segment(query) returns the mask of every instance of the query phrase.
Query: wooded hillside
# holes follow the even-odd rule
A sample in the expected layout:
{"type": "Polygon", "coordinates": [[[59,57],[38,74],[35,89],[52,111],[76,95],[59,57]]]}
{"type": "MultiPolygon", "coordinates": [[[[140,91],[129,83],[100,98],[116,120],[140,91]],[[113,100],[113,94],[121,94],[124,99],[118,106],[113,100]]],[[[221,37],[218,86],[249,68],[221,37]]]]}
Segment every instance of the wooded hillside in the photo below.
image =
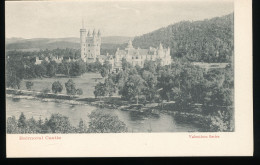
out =
{"type": "Polygon", "coordinates": [[[170,46],[171,50],[171,55],[174,57],[185,57],[192,61],[217,62],[230,62],[232,55],[234,47],[234,14],[232,13],[222,17],[217,17],[200,21],[196,21],[192,22],[188,21],[183,21],[157,30],[143,35],[135,38],[133,41],[133,47],[148,48],[151,46],[158,47],[160,42],[166,47],[170,46]]]}

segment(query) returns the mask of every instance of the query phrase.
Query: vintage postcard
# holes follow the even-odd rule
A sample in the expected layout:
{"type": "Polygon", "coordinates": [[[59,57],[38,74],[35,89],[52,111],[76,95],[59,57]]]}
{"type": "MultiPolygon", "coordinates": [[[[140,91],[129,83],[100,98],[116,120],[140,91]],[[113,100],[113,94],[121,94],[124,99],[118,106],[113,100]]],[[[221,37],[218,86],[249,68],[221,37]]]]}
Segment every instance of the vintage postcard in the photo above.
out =
{"type": "Polygon", "coordinates": [[[153,156],[253,156],[252,58],[252,2],[248,0],[164,0],[160,1],[136,0],[87,0],[83,1],[5,1],[6,51],[6,117],[7,157],[112,157],[153,156]]]}

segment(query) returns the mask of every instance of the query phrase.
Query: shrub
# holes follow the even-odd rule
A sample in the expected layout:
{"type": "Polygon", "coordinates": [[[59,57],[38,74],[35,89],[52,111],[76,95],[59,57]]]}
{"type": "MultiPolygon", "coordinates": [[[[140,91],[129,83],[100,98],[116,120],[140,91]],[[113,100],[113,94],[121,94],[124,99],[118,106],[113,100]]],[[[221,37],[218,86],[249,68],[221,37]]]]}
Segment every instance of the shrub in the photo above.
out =
{"type": "Polygon", "coordinates": [[[82,95],[83,94],[83,90],[80,88],[76,90],[76,94],[78,95],[82,95]]]}
{"type": "Polygon", "coordinates": [[[52,91],[55,93],[62,92],[63,88],[62,84],[58,81],[55,81],[52,85],[52,91]]]}
{"type": "Polygon", "coordinates": [[[26,88],[29,90],[31,90],[33,86],[33,82],[29,81],[27,81],[26,84],[26,88]]]}
{"type": "Polygon", "coordinates": [[[66,90],[68,95],[75,95],[76,93],[76,88],[75,84],[72,79],[69,79],[65,84],[66,90]]]}

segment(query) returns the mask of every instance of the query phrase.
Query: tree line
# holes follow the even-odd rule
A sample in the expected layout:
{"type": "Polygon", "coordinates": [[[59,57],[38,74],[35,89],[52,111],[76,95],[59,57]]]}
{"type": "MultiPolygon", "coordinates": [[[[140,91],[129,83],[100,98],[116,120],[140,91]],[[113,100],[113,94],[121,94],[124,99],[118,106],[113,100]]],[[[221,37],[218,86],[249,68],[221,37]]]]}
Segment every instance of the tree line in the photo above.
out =
{"type": "MultiPolygon", "coordinates": [[[[35,57],[32,57],[29,52],[12,51],[7,54],[6,65],[6,80],[7,87],[16,88],[20,89],[20,84],[23,79],[39,78],[48,77],[54,77],[60,74],[64,75],[68,77],[79,76],[87,72],[101,72],[103,77],[107,75],[112,66],[106,60],[103,65],[98,61],[91,63],[86,63],[80,59],[69,61],[64,57],[60,64],[52,60],[48,61],[44,60],[39,64],[35,64],[35,57]]],[[[63,52],[61,49],[57,52],[63,52]]],[[[56,52],[53,49],[52,52],[56,52]]]]}
{"type": "Polygon", "coordinates": [[[58,134],[71,133],[119,133],[128,131],[125,123],[120,120],[117,116],[104,112],[100,110],[96,110],[91,112],[92,113],[88,116],[91,122],[87,123],[81,119],[80,120],[77,126],[73,126],[70,121],[68,117],[60,114],[52,114],[50,118],[46,118],[43,120],[40,118],[37,120],[32,117],[28,119],[26,119],[25,113],[21,113],[18,120],[13,116],[7,118],[7,134],[43,134],[54,133],[58,134]]]}

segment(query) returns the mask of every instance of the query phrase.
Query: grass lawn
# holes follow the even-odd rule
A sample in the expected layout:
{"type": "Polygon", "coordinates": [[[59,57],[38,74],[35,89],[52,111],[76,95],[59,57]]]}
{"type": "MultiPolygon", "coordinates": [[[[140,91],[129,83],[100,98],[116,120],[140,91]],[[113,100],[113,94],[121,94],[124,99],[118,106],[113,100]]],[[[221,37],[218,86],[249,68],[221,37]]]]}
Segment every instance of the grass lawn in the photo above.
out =
{"type": "MultiPolygon", "coordinates": [[[[95,86],[97,83],[102,82],[104,81],[99,73],[86,73],[81,76],[72,78],[71,79],[73,80],[76,85],[76,88],[81,88],[83,91],[83,95],[79,97],[94,97],[94,94],[93,94],[95,86]]],[[[63,91],[60,93],[66,94],[65,82],[66,82],[71,78],[66,77],[54,77],[52,78],[43,78],[41,79],[39,78],[27,80],[23,80],[21,84],[21,88],[22,90],[26,90],[26,86],[25,83],[26,81],[30,81],[34,83],[32,90],[38,91],[42,91],[43,89],[47,88],[51,90],[52,86],[52,83],[55,81],[59,81],[63,86],[63,91]]]]}

